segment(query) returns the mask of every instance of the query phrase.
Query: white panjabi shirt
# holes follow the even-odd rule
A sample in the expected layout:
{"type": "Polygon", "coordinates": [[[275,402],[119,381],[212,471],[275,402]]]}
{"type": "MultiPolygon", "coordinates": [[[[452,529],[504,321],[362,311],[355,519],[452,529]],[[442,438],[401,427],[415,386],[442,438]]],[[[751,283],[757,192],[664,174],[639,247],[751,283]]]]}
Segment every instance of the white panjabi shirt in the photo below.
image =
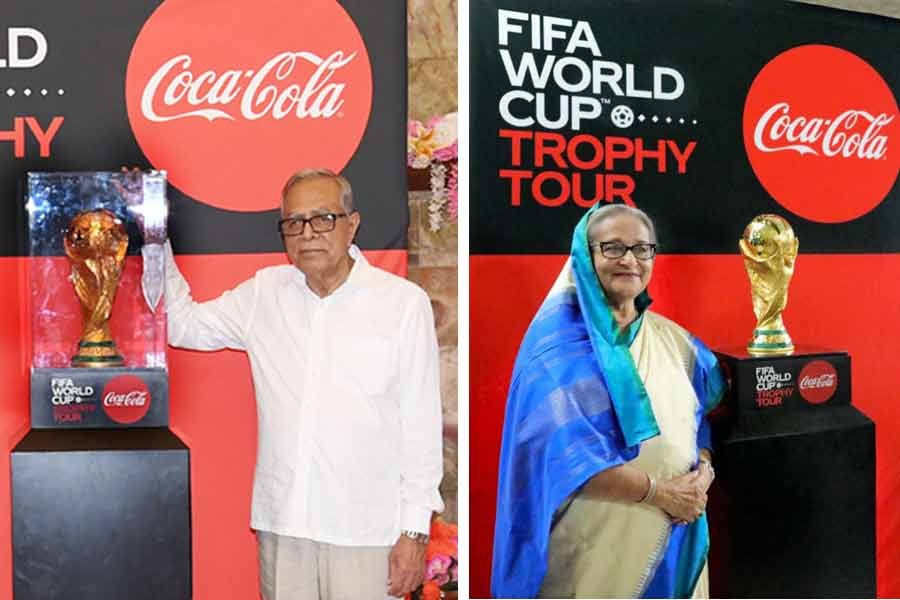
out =
{"type": "MultiPolygon", "coordinates": [[[[258,453],[254,479],[251,528],[338,545],[359,546],[394,544],[401,530],[429,531],[431,512],[444,509],[437,489],[442,476],[442,439],[438,349],[431,306],[427,294],[413,283],[370,265],[355,245],[348,251],[355,262],[346,282],[324,299],[309,290],[302,272],[291,264],[264,268],[232,290],[209,302],[195,303],[167,243],[166,299],[169,344],[199,350],[237,349],[248,352],[255,391],[258,422],[258,453]]],[[[228,402],[250,400],[232,397],[228,402]]]]}

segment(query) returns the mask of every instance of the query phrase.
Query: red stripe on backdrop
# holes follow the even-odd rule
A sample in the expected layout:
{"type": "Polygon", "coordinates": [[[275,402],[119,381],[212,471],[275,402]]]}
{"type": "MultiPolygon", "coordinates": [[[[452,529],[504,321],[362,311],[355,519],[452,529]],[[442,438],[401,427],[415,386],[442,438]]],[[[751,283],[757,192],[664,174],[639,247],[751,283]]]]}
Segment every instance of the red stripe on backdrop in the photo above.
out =
{"type": "MultiPolygon", "coordinates": [[[[169,349],[170,392],[170,421],[172,430],[191,448],[191,461],[194,598],[201,600],[258,598],[255,540],[249,528],[251,488],[256,452],[256,414],[248,360],[243,353],[228,351],[209,353],[169,349]]],[[[4,393],[0,395],[0,433],[6,441],[6,451],[0,458],[0,533],[0,591],[1,597],[11,597],[12,583],[9,452],[28,430],[29,416],[28,368],[30,348],[26,338],[29,330],[25,286],[25,258],[0,258],[0,280],[9,283],[5,310],[0,311],[0,376],[4,393]]],[[[194,255],[177,257],[177,262],[191,286],[195,301],[210,300],[252,275],[258,268],[286,262],[283,254],[259,254],[251,255],[194,255]]],[[[407,254],[404,249],[364,252],[370,263],[400,275],[406,274],[407,254]]]]}
{"type": "MultiPolygon", "coordinates": [[[[900,506],[894,500],[900,492],[900,404],[893,374],[900,372],[897,329],[900,325],[900,255],[800,255],[791,288],[785,323],[795,342],[849,351],[852,358],[852,403],[876,422],[877,468],[877,542],[878,596],[900,597],[900,506]]],[[[474,256],[470,258],[470,513],[471,598],[489,597],[489,588],[499,450],[509,378],[521,338],[538,307],[564,264],[565,256],[474,256]]],[[[650,287],[654,310],[677,321],[714,348],[744,346],[755,324],[747,279],[739,254],[659,256],[650,287]]]]}

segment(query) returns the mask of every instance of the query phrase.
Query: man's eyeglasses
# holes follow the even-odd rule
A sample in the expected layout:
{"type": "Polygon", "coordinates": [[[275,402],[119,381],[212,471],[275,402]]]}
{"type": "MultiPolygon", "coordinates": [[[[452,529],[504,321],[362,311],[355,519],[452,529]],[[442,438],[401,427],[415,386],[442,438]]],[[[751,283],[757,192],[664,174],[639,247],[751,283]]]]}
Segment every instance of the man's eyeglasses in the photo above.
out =
{"type": "Polygon", "coordinates": [[[640,243],[629,246],[618,242],[607,242],[593,241],[588,244],[593,249],[599,249],[603,257],[611,259],[615,259],[622,258],[629,250],[637,260],[650,260],[656,255],[657,245],[653,243],[640,243]]]}
{"type": "Polygon", "coordinates": [[[325,213],[306,218],[300,217],[291,217],[280,219],[278,223],[279,232],[284,236],[295,236],[302,235],[305,230],[306,225],[308,223],[314,233],[326,233],[334,230],[338,219],[346,217],[352,213],[325,213]]]}

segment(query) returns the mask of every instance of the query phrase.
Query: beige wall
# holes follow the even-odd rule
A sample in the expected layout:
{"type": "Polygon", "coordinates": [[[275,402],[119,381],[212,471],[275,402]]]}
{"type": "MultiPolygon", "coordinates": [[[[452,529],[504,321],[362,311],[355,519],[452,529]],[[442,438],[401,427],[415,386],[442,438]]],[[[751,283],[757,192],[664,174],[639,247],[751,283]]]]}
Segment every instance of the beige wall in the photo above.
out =
{"type": "Polygon", "coordinates": [[[458,21],[457,0],[408,0],[407,18],[408,22],[409,118],[424,121],[430,117],[456,111],[458,106],[457,81],[457,25],[458,21]]]}

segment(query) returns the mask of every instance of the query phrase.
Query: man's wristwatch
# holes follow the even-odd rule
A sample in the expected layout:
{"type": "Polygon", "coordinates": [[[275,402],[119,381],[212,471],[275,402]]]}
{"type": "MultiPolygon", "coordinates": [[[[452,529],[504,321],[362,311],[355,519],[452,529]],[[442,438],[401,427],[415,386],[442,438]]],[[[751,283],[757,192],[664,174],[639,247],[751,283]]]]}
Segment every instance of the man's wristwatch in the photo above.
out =
{"type": "Polygon", "coordinates": [[[421,532],[409,530],[402,530],[401,535],[419,543],[427,545],[429,539],[429,535],[421,532]]]}

